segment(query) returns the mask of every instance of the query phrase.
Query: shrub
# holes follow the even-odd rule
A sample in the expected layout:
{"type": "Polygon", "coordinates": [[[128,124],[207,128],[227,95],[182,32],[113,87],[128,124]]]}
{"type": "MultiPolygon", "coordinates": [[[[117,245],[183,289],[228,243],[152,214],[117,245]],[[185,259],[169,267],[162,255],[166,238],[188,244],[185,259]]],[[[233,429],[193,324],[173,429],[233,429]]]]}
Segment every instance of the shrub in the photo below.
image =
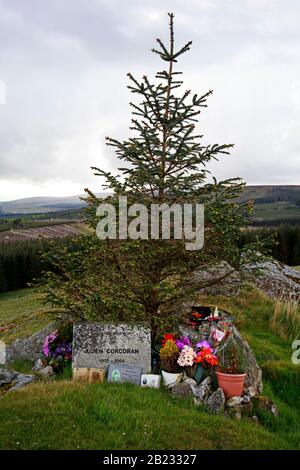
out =
{"type": "Polygon", "coordinates": [[[244,356],[241,349],[234,339],[230,337],[228,341],[219,353],[218,355],[219,363],[219,368],[221,372],[229,374],[241,374],[245,372],[245,365],[246,367],[244,356]]]}

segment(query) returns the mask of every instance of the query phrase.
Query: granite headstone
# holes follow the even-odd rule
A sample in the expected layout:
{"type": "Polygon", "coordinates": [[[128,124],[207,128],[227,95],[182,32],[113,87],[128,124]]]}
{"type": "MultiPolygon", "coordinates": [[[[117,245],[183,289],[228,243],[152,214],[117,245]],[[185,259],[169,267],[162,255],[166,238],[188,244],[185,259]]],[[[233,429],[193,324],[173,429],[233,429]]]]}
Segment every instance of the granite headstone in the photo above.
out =
{"type": "Polygon", "coordinates": [[[151,372],[151,331],[149,327],[145,326],[121,324],[91,323],[86,322],[84,323],[75,323],[73,329],[73,368],[77,367],[100,368],[107,369],[109,364],[130,364],[140,366],[143,373],[151,372]]]}

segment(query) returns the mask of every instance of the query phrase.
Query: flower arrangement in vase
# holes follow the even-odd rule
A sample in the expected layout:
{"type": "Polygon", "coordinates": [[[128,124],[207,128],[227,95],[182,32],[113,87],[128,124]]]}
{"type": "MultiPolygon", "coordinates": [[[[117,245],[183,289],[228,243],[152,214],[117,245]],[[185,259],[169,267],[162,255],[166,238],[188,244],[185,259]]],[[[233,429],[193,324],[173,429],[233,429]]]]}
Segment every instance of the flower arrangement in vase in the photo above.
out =
{"type": "Polygon", "coordinates": [[[183,337],[183,336],[176,340],[176,344],[180,352],[179,356],[177,361],[179,365],[184,371],[187,375],[192,377],[194,376],[194,372],[195,366],[194,362],[196,355],[196,353],[190,342],[189,338],[187,336],[183,337]]]}
{"type": "Polygon", "coordinates": [[[178,370],[195,379],[197,383],[200,383],[204,375],[212,368],[218,365],[218,359],[214,352],[214,350],[208,341],[202,341],[193,345],[188,336],[182,336],[176,339],[175,335],[171,334],[165,334],[163,341],[163,345],[160,352],[163,380],[166,372],[169,373],[178,374],[178,370]]]}
{"type": "Polygon", "coordinates": [[[197,384],[200,383],[204,375],[206,375],[208,370],[218,365],[218,357],[214,354],[214,350],[211,345],[208,341],[202,341],[196,344],[197,353],[194,361],[196,365],[195,372],[195,379],[197,384]]]}
{"type": "Polygon", "coordinates": [[[172,334],[165,334],[163,338],[162,345],[160,352],[160,358],[162,375],[163,381],[166,386],[171,387],[181,379],[181,373],[180,368],[177,362],[179,355],[179,350],[175,342],[175,336],[172,334]]]}

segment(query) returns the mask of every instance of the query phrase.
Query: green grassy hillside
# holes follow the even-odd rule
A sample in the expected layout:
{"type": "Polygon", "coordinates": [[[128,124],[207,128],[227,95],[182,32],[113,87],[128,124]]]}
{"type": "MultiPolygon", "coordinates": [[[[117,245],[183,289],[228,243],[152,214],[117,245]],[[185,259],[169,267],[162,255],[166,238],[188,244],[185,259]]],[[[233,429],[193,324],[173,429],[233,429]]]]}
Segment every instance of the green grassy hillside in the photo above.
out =
{"type": "Polygon", "coordinates": [[[238,201],[243,202],[250,200],[254,200],[254,212],[251,219],[257,223],[261,222],[274,223],[284,222],[285,223],[298,221],[300,224],[300,186],[247,186],[238,201]]]}
{"type": "Polygon", "coordinates": [[[234,422],[222,417],[210,415],[195,408],[191,401],[174,398],[165,390],[158,391],[138,388],[130,385],[83,385],[66,382],[37,384],[5,396],[0,400],[0,449],[255,449],[259,448],[268,449],[280,448],[285,449],[296,446],[282,434],[271,432],[264,427],[245,420],[234,422]]]}
{"type": "MultiPolygon", "coordinates": [[[[219,416],[212,416],[195,407],[191,399],[176,399],[164,389],[158,391],[142,389],[129,385],[94,385],[74,384],[68,380],[38,383],[4,396],[0,399],[0,449],[203,449],[300,449],[300,366],[291,363],[292,339],[285,331],[272,326],[274,302],[258,292],[245,288],[239,297],[223,298],[204,298],[203,302],[214,303],[234,315],[238,327],[253,349],[263,370],[264,393],[274,400],[281,412],[278,418],[263,414],[259,415],[260,424],[254,423],[245,418],[238,422],[219,416]]],[[[41,299],[35,291],[20,291],[20,307],[17,312],[14,307],[17,297],[6,294],[0,300],[0,319],[2,325],[11,321],[13,315],[16,322],[23,318],[24,306],[28,320],[42,317],[41,299]]]]}
{"type": "Polygon", "coordinates": [[[25,337],[30,335],[41,329],[51,322],[51,309],[44,304],[44,298],[42,294],[33,289],[24,289],[0,294],[0,339],[9,344],[16,339],[25,337]]]}

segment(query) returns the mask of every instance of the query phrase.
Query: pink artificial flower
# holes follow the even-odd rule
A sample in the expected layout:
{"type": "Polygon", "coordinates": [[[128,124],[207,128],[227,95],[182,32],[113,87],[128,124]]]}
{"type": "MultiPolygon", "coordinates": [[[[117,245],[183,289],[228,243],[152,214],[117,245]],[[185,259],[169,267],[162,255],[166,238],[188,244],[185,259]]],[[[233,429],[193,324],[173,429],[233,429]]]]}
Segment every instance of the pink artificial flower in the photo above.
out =
{"type": "Polygon", "coordinates": [[[50,349],[49,347],[50,343],[51,343],[56,340],[58,336],[56,332],[49,334],[45,339],[43,347],[43,352],[46,357],[48,357],[50,353],[50,349]]]}

